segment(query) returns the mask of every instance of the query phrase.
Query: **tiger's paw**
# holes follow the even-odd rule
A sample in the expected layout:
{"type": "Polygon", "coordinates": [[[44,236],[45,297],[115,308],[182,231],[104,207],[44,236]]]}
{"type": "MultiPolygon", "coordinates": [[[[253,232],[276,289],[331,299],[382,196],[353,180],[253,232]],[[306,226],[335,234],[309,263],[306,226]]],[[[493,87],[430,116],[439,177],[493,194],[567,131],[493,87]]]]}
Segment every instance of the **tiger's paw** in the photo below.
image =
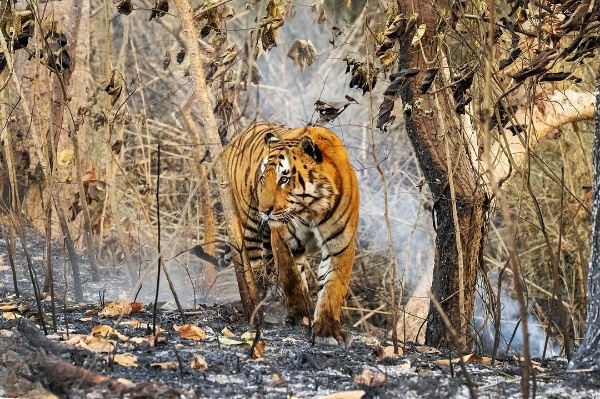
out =
{"type": "Polygon", "coordinates": [[[321,341],[322,339],[331,338],[335,339],[339,345],[345,348],[351,347],[352,335],[342,329],[339,321],[335,320],[330,320],[326,321],[322,320],[317,320],[313,323],[312,330],[312,337],[311,341],[313,346],[317,340],[321,341]]]}

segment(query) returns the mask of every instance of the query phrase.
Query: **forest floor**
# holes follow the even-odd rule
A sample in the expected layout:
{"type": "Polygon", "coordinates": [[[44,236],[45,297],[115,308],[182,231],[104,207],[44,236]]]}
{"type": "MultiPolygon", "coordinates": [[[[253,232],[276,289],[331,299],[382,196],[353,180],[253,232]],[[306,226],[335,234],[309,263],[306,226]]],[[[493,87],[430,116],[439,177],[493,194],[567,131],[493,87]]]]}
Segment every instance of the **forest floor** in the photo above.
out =
{"type": "MultiPolygon", "coordinates": [[[[158,336],[152,335],[153,315],[152,306],[116,302],[112,304],[86,299],[82,304],[68,301],[57,303],[54,330],[49,301],[41,301],[48,338],[41,333],[40,318],[25,270],[27,262],[17,255],[16,264],[21,296],[15,297],[11,270],[8,266],[5,243],[0,235],[0,397],[25,397],[110,398],[114,397],[215,398],[470,398],[522,398],[519,361],[515,358],[497,359],[493,365],[487,357],[471,355],[464,360],[464,371],[456,360],[457,354],[409,343],[401,347],[402,355],[393,355],[391,342],[384,337],[375,337],[348,327],[353,336],[352,346],[346,349],[326,341],[311,345],[309,329],[304,326],[291,327],[282,323],[284,312],[275,306],[268,309],[258,337],[255,329],[249,329],[238,304],[203,305],[184,313],[186,321],[176,309],[158,309],[155,324],[161,328],[158,336]]],[[[565,379],[567,362],[563,357],[535,361],[530,398],[600,398],[600,389],[580,383],[570,383],[565,379]]],[[[43,258],[43,246],[32,237],[31,254],[34,259],[43,258]]],[[[102,268],[102,277],[111,279],[111,270],[102,268]]],[[[39,277],[42,262],[34,262],[39,277]]]]}

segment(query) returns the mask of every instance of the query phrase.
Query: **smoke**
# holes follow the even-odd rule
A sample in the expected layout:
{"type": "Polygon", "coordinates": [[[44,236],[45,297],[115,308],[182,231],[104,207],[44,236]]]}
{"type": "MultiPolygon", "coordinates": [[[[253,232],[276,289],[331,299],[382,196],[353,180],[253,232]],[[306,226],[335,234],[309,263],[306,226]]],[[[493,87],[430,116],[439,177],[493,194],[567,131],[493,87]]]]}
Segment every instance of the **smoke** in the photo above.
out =
{"type": "MultiPolygon", "coordinates": [[[[500,337],[497,355],[501,357],[513,355],[523,355],[523,333],[518,302],[503,285],[500,295],[501,316],[500,325],[500,337]]],[[[475,329],[478,333],[483,352],[489,354],[493,353],[494,338],[496,333],[492,316],[487,305],[488,301],[487,297],[482,298],[483,285],[480,279],[478,283],[478,293],[476,297],[473,324],[475,329]]],[[[527,319],[528,327],[530,351],[532,357],[542,357],[546,340],[546,334],[539,321],[528,308],[528,315],[527,319]]],[[[546,357],[556,356],[560,355],[560,348],[552,337],[548,341],[546,351],[546,357]]],[[[494,298],[497,294],[496,290],[498,276],[496,269],[487,274],[494,291],[494,298]]]]}

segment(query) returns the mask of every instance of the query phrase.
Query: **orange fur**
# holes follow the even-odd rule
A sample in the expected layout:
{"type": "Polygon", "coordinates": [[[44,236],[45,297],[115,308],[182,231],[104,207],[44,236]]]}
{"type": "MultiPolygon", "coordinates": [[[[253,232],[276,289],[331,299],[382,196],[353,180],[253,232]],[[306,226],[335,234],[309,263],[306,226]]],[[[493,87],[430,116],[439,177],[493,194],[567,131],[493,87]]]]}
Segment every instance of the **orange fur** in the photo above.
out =
{"type": "Polygon", "coordinates": [[[260,276],[267,274],[270,265],[287,300],[288,306],[288,320],[294,322],[306,316],[313,317],[313,336],[333,337],[340,343],[346,343],[346,334],[342,331],[340,323],[341,310],[348,288],[355,255],[355,237],[358,224],[359,194],[356,176],[342,142],[334,133],[323,127],[310,127],[290,129],[280,125],[257,124],[251,127],[234,139],[224,154],[232,183],[232,189],[244,232],[244,243],[254,270],[260,276]],[[322,261],[318,268],[319,292],[314,314],[304,275],[305,253],[321,251],[322,261]]]}

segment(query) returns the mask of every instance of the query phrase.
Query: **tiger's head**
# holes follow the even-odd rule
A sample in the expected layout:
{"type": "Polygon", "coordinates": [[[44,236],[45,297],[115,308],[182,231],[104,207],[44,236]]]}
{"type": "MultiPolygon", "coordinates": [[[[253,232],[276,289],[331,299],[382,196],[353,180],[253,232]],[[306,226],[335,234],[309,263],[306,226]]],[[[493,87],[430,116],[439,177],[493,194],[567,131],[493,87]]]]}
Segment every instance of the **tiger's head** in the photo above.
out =
{"type": "Polygon", "coordinates": [[[332,196],[337,194],[332,177],[325,172],[323,156],[321,150],[309,136],[305,135],[300,138],[284,140],[271,133],[267,133],[264,140],[269,149],[268,155],[261,162],[257,188],[258,210],[262,219],[269,222],[272,227],[278,224],[292,222],[296,219],[302,223],[307,223],[311,219],[318,219],[328,211],[332,204],[332,196]]]}

